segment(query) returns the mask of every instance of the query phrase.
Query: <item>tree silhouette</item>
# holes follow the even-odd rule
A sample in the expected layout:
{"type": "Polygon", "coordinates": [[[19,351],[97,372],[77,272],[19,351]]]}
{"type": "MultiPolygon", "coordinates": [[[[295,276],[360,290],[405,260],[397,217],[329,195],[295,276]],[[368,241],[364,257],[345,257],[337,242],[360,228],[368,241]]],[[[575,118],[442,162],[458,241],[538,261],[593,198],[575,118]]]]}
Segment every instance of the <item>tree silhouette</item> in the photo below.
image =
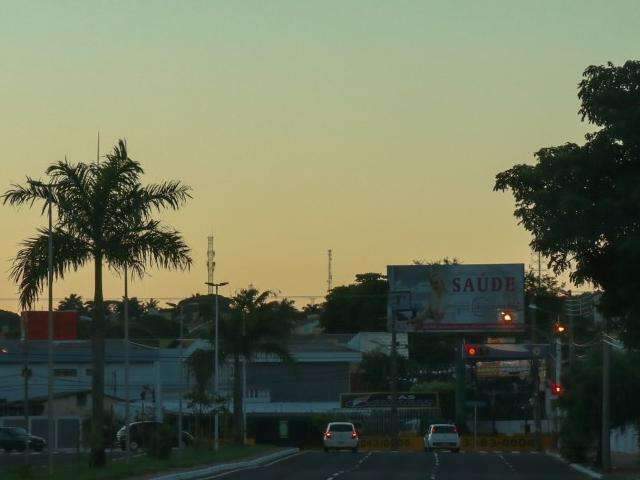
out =
{"type": "MultiPolygon", "coordinates": [[[[46,171],[47,179],[46,183],[27,181],[27,185],[13,185],[3,196],[4,203],[17,206],[51,202],[57,213],[52,233],[54,253],[53,272],[55,278],[62,279],[69,271],[76,271],[92,262],[94,269],[94,295],[92,307],[92,337],[93,355],[91,464],[98,467],[105,464],[103,429],[104,423],[104,376],[106,323],[103,293],[103,271],[105,267],[121,272],[126,265],[133,274],[141,276],[149,266],[184,269],[191,265],[189,249],[178,232],[164,226],[152,217],[154,213],[166,208],[177,209],[190,197],[189,188],[176,181],[142,186],[141,177],[144,172],[140,164],[129,157],[125,141],[121,139],[103,163],[72,163],[65,161],[52,164],[46,171]]],[[[28,307],[36,301],[48,275],[47,250],[49,231],[41,227],[35,235],[24,241],[14,260],[11,276],[19,285],[20,301],[23,307],[28,307]]]]}

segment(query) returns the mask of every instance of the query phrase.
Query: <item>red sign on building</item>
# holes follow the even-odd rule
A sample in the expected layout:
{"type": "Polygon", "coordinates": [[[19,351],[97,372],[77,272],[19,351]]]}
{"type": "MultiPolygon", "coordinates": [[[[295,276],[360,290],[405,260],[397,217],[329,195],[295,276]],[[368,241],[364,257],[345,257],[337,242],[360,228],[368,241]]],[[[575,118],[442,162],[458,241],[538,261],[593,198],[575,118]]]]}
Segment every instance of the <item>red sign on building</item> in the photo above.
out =
{"type": "MultiPolygon", "coordinates": [[[[77,340],[77,335],[79,313],[74,311],[57,311],[53,313],[53,336],[54,340],[77,340]]],[[[22,313],[22,320],[27,333],[28,340],[48,340],[48,311],[26,311],[22,313]]]]}

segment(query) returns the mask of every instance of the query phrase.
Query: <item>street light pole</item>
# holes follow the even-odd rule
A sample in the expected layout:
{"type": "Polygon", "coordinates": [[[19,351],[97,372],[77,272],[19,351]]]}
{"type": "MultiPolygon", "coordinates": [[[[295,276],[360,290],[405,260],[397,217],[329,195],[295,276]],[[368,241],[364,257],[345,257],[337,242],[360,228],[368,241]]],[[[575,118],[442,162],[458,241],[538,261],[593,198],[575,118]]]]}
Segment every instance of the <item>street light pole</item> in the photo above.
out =
{"type": "Polygon", "coordinates": [[[126,460],[127,464],[130,463],[131,458],[130,445],[130,430],[129,426],[130,422],[130,367],[130,350],[129,327],[128,296],[128,270],[126,264],[124,267],[124,330],[125,352],[125,370],[124,374],[125,392],[125,440],[126,460]]]}
{"type": "Polygon", "coordinates": [[[610,347],[607,338],[606,318],[604,321],[602,336],[603,357],[602,396],[602,413],[601,436],[601,467],[604,472],[609,472],[611,465],[610,436],[610,347]]]}
{"type": "Polygon", "coordinates": [[[53,319],[53,260],[52,215],[52,202],[51,189],[49,185],[48,192],[48,374],[48,467],[49,475],[53,476],[53,449],[55,446],[55,436],[54,432],[55,428],[54,422],[53,399],[54,380],[53,363],[53,340],[54,336],[53,319]]]}
{"type": "Polygon", "coordinates": [[[214,419],[214,451],[218,452],[219,446],[219,415],[217,403],[219,383],[219,348],[218,350],[219,336],[219,288],[228,284],[228,282],[213,283],[209,282],[205,282],[206,285],[215,287],[215,309],[214,342],[214,392],[216,405],[214,419]]]}
{"type": "Polygon", "coordinates": [[[178,416],[178,437],[179,449],[182,450],[184,446],[182,435],[183,427],[183,361],[183,338],[184,334],[183,321],[183,316],[179,309],[179,305],[171,302],[166,303],[178,311],[179,323],[179,376],[180,380],[179,381],[178,416]]]}

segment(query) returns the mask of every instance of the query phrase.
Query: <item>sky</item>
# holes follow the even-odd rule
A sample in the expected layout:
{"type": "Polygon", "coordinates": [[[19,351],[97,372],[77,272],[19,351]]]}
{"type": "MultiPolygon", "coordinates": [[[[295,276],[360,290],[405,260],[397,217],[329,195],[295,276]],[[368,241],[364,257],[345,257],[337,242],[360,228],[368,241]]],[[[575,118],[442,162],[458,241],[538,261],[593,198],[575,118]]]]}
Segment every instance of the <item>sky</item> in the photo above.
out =
{"type": "MultiPolygon", "coordinates": [[[[127,140],[131,156],[145,167],[145,183],[177,178],[193,188],[193,198],[181,211],[162,214],[160,218],[183,233],[195,259],[190,272],[150,270],[144,279],[132,282],[130,296],[168,300],[205,292],[207,235],[214,234],[217,266],[214,280],[231,282],[222,293],[229,294],[250,284],[288,296],[310,296],[320,302],[327,288],[327,249],[333,249],[333,286],[351,282],[357,272],[385,272],[386,265],[455,256],[467,263],[532,263],[528,233],[514,221],[512,195],[492,192],[495,174],[517,163],[531,163],[538,148],[582,140],[589,127],[578,118],[577,85],[586,66],[638,58],[640,7],[637,1],[315,1],[27,1],[0,0],[0,169],[0,189],[42,174],[48,165],[67,156],[70,161],[95,161],[98,130],[104,155],[120,137],[127,140]]],[[[0,308],[18,311],[17,288],[7,275],[18,244],[46,222],[38,209],[0,207],[0,308]]],[[[55,298],[75,292],[88,299],[93,295],[91,269],[69,275],[54,285],[55,298]]],[[[105,298],[122,297],[122,278],[106,273],[105,298]]]]}

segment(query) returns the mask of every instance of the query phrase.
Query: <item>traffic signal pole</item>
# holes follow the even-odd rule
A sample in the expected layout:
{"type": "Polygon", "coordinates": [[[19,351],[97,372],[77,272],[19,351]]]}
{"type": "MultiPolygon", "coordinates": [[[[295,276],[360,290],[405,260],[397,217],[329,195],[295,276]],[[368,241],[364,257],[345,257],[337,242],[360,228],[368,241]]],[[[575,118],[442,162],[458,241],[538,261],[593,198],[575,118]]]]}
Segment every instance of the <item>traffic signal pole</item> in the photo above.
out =
{"type": "Polygon", "coordinates": [[[464,358],[465,354],[465,343],[464,338],[461,336],[459,337],[455,368],[456,373],[455,394],[455,421],[461,428],[465,423],[466,418],[465,415],[465,362],[464,358]]]}

